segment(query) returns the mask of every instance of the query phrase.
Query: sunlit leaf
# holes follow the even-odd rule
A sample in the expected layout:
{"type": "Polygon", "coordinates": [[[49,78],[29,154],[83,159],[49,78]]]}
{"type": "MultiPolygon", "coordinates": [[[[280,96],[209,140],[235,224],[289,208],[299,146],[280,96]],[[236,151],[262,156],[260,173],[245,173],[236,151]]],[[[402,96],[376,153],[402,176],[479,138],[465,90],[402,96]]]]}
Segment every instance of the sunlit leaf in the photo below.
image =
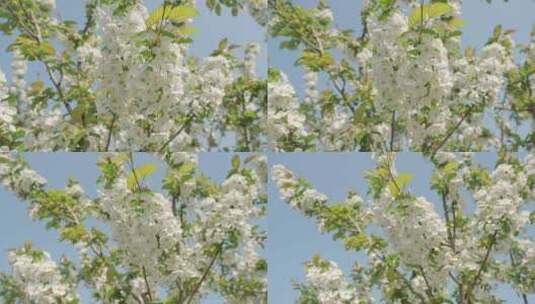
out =
{"type": "Polygon", "coordinates": [[[146,22],[146,27],[150,28],[161,22],[162,20],[166,20],[178,23],[183,22],[197,15],[197,11],[194,7],[188,6],[178,6],[162,5],[155,9],[150,15],[146,22]]]}
{"type": "Polygon", "coordinates": [[[136,188],[137,182],[143,178],[148,176],[153,173],[156,169],[156,165],[152,164],[144,164],[136,168],[131,172],[130,173],[127,178],[127,185],[128,189],[132,190],[136,188]]]}

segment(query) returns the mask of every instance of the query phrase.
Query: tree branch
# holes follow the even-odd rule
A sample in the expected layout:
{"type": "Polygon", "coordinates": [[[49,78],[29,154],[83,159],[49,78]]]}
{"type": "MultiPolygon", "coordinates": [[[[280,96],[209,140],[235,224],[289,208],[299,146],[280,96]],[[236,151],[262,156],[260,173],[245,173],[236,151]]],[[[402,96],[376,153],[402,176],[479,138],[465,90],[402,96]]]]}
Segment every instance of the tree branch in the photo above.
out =
{"type": "Polygon", "coordinates": [[[146,292],[150,301],[152,302],[152,293],[150,288],[150,284],[149,284],[146,272],[145,266],[142,266],[142,270],[143,276],[147,291],[146,292]]]}
{"type": "Polygon", "coordinates": [[[186,120],[178,130],[173,134],[171,136],[160,148],[157,152],[162,153],[169,144],[180,134],[193,119],[195,116],[195,114],[189,114],[186,120]]]}
{"type": "Polygon", "coordinates": [[[192,292],[187,299],[186,304],[190,304],[193,300],[203,283],[207,278],[210,271],[221,252],[222,250],[223,243],[221,242],[218,246],[216,252],[212,258],[209,264],[205,270],[201,278],[197,283],[194,288],[192,292]]]}
{"type": "MultiPolygon", "coordinates": [[[[512,251],[510,251],[509,254],[511,262],[511,265],[514,267],[518,266],[517,265],[512,251]]],[[[524,293],[520,293],[522,299],[524,304],[529,304],[528,301],[527,295],[524,293]]]]}
{"type": "Polygon", "coordinates": [[[392,110],[391,124],[390,144],[390,151],[392,151],[394,150],[393,145],[394,147],[395,129],[396,112],[392,110]]]}
{"type": "Polygon", "coordinates": [[[112,114],[112,120],[111,122],[108,130],[109,130],[106,142],[105,150],[106,152],[110,150],[109,149],[111,143],[112,133],[117,116],[118,115],[112,114]]]}
{"type": "Polygon", "coordinates": [[[485,255],[482,261],[477,273],[472,282],[467,286],[466,295],[467,300],[468,300],[470,295],[475,287],[478,283],[483,272],[490,257],[491,252],[496,242],[496,238],[498,231],[499,230],[495,230],[491,237],[491,239],[486,251],[485,255]]]}
{"type": "Polygon", "coordinates": [[[461,118],[456,124],[448,133],[440,143],[433,151],[431,155],[431,159],[432,157],[433,159],[436,154],[449,139],[457,130],[471,112],[471,107],[469,110],[461,115],[461,118]]]}

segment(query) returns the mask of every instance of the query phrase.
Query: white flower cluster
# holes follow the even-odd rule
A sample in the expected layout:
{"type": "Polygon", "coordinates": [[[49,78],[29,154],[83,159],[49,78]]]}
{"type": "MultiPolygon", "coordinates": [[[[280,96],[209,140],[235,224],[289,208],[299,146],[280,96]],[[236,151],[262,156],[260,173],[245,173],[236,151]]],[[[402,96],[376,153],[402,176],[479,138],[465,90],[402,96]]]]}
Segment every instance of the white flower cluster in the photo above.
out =
{"type": "Polygon", "coordinates": [[[290,84],[285,74],[281,73],[276,81],[270,81],[268,84],[268,125],[267,130],[270,149],[276,151],[281,150],[279,147],[284,140],[297,139],[307,136],[308,132],[305,126],[305,116],[299,112],[299,103],[297,99],[296,94],[293,88],[290,84]]]}
{"type": "Polygon", "coordinates": [[[401,35],[408,30],[406,17],[401,12],[395,12],[392,16],[384,20],[380,20],[376,17],[369,18],[368,22],[369,32],[369,48],[373,55],[369,59],[370,73],[370,78],[374,80],[374,85],[377,91],[378,108],[383,109],[390,105],[402,106],[403,96],[400,96],[400,92],[403,92],[396,69],[399,69],[401,63],[405,58],[405,49],[398,43],[391,43],[398,40],[401,35]]]}
{"type": "MultiPolygon", "coordinates": [[[[16,108],[9,103],[8,98],[9,89],[7,85],[6,80],[4,73],[0,69],[0,128],[2,128],[1,134],[3,133],[3,130],[7,130],[9,132],[13,132],[15,129],[14,125],[13,125],[16,118],[16,112],[17,114],[16,108]]],[[[10,150],[6,147],[0,147],[0,152],[6,150],[10,150]]]]}
{"type": "Polygon", "coordinates": [[[378,200],[373,204],[374,219],[379,226],[384,230],[389,241],[396,253],[400,255],[401,259],[406,266],[413,267],[417,265],[426,270],[427,279],[432,287],[439,290],[445,287],[444,284],[447,278],[447,271],[442,267],[448,263],[447,252],[444,247],[447,235],[446,230],[446,226],[444,222],[437,213],[432,204],[422,197],[394,200],[387,189],[378,200]]]}
{"type": "MultiPolygon", "coordinates": [[[[44,102],[34,93],[41,93],[42,83],[27,85],[24,79],[28,64],[18,49],[13,52],[11,83],[9,87],[0,71],[0,125],[7,134],[0,134],[2,142],[20,142],[16,136],[24,135],[23,147],[27,150],[65,150],[83,137],[83,149],[95,151],[154,150],[166,147],[174,151],[194,151],[207,147],[218,146],[223,139],[214,137],[217,128],[224,129],[226,113],[223,101],[226,87],[242,76],[256,80],[255,66],[259,47],[254,44],[246,45],[244,62],[228,52],[197,59],[188,54],[187,36],[178,31],[171,22],[164,22],[156,28],[148,23],[149,13],[146,7],[137,2],[120,13],[116,13],[117,4],[100,4],[96,6],[94,15],[95,29],[89,29],[83,39],[73,40],[80,37],[59,30],[52,33],[64,49],[64,53],[74,56],[71,60],[78,62],[76,69],[79,74],[66,68],[60,72],[56,71],[52,63],[45,63],[59,102],[54,104],[44,102]],[[86,101],[69,96],[75,91],[88,98],[91,106],[87,106],[86,101]],[[10,104],[5,100],[8,92],[10,97],[10,104]],[[91,107],[90,116],[84,113],[91,107]],[[97,110],[93,117],[93,104],[97,110]]],[[[267,17],[267,0],[249,0],[240,4],[260,20],[267,17]]],[[[54,0],[43,0],[39,3],[47,10],[54,10],[54,0]]],[[[247,100],[254,107],[258,101],[252,98],[247,100]]],[[[5,151],[12,147],[0,147],[5,151]]],[[[190,24],[189,18],[183,24],[190,24]]],[[[196,1],[188,1],[189,6],[196,1]]],[[[43,16],[44,20],[52,18],[43,16]]]]}
{"type": "MultiPolygon", "coordinates": [[[[124,253],[125,264],[134,269],[143,268],[151,285],[163,288],[174,288],[177,281],[199,280],[210,265],[212,257],[206,256],[205,251],[216,246],[220,250],[217,262],[223,269],[232,269],[229,277],[242,278],[251,278],[257,275],[256,265],[262,259],[258,250],[262,242],[251,219],[260,217],[264,211],[258,204],[259,198],[265,192],[265,179],[261,170],[252,169],[248,175],[232,174],[224,181],[216,194],[205,196],[198,195],[196,178],[180,189],[181,195],[173,201],[158,193],[143,191],[134,191],[128,188],[125,177],[118,177],[110,188],[100,190],[98,199],[103,211],[102,220],[110,227],[112,236],[124,253]],[[230,239],[239,238],[240,242],[234,247],[222,246],[230,239]]],[[[173,162],[195,164],[196,160],[191,153],[176,153],[173,162]]],[[[265,168],[265,160],[255,156],[250,162],[265,168]]],[[[196,298],[214,286],[203,284],[196,298]]]]}
{"type": "Polygon", "coordinates": [[[243,276],[250,277],[256,272],[255,268],[261,257],[257,249],[261,245],[260,240],[255,236],[253,225],[249,219],[260,217],[262,211],[260,206],[257,206],[258,197],[262,190],[258,184],[239,174],[234,174],[227,178],[221,185],[221,194],[217,197],[211,197],[201,200],[194,209],[199,220],[192,225],[192,238],[200,245],[218,244],[231,235],[238,235],[243,241],[243,246],[226,250],[221,253],[222,262],[233,269],[232,276],[236,277],[243,276]]]}
{"type": "MultiPolygon", "coordinates": [[[[535,270],[535,242],[532,240],[518,240],[518,246],[522,253],[522,257],[519,261],[515,261],[515,266],[523,270],[527,273],[530,270],[532,274],[535,270]]],[[[515,287],[522,292],[529,293],[535,293],[535,278],[532,276],[527,279],[528,283],[524,285],[524,284],[515,287]]]]}
{"type": "Polygon", "coordinates": [[[527,216],[519,216],[519,209],[524,201],[522,193],[526,192],[527,179],[523,172],[515,170],[512,165],[506,164],[500,164],[491,175],[492,179],[492,184],[480,190],[473,195],[476,202],[476,207],[475,216],[477,220],[477,226],[481,233],[492,234],[495,230],[499,230],[501,224],[505,221],[510,221],[512,234],[518,231],[527,223],[527,216]]]}
{"type": "Polygon", "coordinates": [[[36,172],[30,169],[23,163],[19,160],[14,160],[10,154],[0,154],[0,183],[9,190],[24,198],[28,196],[32,190],[40,189],[46,184],[46,179],[41,176],[36,172]]]}
{"type": "Polygon", "coordinates": [[[268,23],[269,19],[268,6],[268,0],[239,0],[245,4],[247,10],[251,16],[255,19],[257,23],[264,26],[268,23]]]}
{"type": "MultiPolygon", "coordinates": [[[[183,77],[187,72],[181,64],[184,51],[183,47],[166,39],[154,51],[154,58],[147,62],[141,55],[143,48],[138,46],[133,36],[145,30],[145,21],[148,16],[147,8],[137,4],[124,16],[114,16],[112,7],[99,9],[97,21],[102,34],[103,51],[98,61],[95,78],[100,86],[97,101],[97,110],[99,114],[109,116],[114,112],[117,117],[117,125],[123,133],[118,136],[122,139],[114,144],[113,149],[120,149],[133,143],[138,149],[147,138],[140,121],[151,115],[163,114],[162,119],[158,127],[157,132],[151,139],[160,141],[168,136],[174,124],[172,119],[177,112],[178,103],[183,93],[184,87],[183,77]]],[[[103,133],[102,140],[106,139],[103,133]]]]}
{"type": "Polygon", "coordinates": [[[244,67],[244,75],[245,75],[249,77],[254,77],[256,73],[255,74],[256,66],[256,58],[260,51],[260,50],[259,46],[255,43],[251,43],[246,46],[245,50],[244,67]]]}
{"type": "MultiPolygon", "coordinates": [[[[357,139],[364,133],[373,138],[370,149],[384,149],[383,142],[393,135],[393,146],[420,150],[427,147],[430,139],[454,130],[443,144],[454,143],[468,150],[479,150],[500,144],[498,134],[489,134],[485,126],[483,107],[492,111],[500,111],[505,105],[498,103],[505,90],[509,71],[520,69],[514,62],[513,57],[515,45],[509,32],[504,32],[477,51],[462,47],[461,40],[447,20],[460,20],[461,1],[448,1],[448,11],[443,18],[424,17],[421,27],[411,24],[411,17],[404,9],[416,10],[420,9],[421,1],[400,1],[384,14],[374,6],[363,5],[366,25],[362,41],[354,42],[360,38],[350,36],[334,28],[316,35],[315,40],[332,47],[332,51],[344,54],[343,61],[334,63],[324,71],[333,84],[330,89],[345,99],[356,99],[355,95],[369,92],[369,101],[364,99],[360,104],[363,109],[366,102],[373,103],[373,116],[361,119],[362,112],[356,109],[356,105],[341,103],[320,114],[308,110],[315,107],[322,107],[315,92],[316,76],[305,69],[305,88],[302,103],[292,101],[296,105],[286,109],[296,109],[305,116],[305,121],[295,120],[306,129],[313,129],[309,141],[316,144],[316,149],[329,151],[354,150],[357,139]],[[344,62],[356,62],[357,77],[343,75],[344,62]],[[337,77],[343,79],[343,89],[337,82],[337,77]],[[389,132],[394,119],[395,132],[389,132]],[[355,50],[355,43],[362,47],[355,50]]],[[[332,12],[328,9],[313,9],[311,13],[332,22],[332,12]]],[[[526,52],[526,62],[533,52],[527,47],[526,52]]],[[[524,111],[518,111],[521,117],[530,116],[524,111]]],[[[279,143],[276,149],[285,150],[284,144],[279,143]]],[[[506,101],[512,101],[512,97],[506,95],[506,101]]]]}
{"type": "Polygon", "coordinates": [[[61,273],[57,266],[48,253],[24,248],[17,250],[13,250],[8,253],[8,260],[12,270],[12,277],[18,291],[22,293],[25,299],[30,303],[35,303],[52,304],[60,302],[69,302],[76,301],[78,297],[75,284],[71,283],[68,278],[61,273]]]}
{"type": "Polygon", "coordinates": [[[277,185],[281,195],[281,199],[289,203],[292,207],[304,212],[308,211],[318,204],[324,204],[327,200],[327,196],[312,188],[302,184],[299,181],[292,172],[282,165],[278,164],[272,167],[271,175],[273,180],[277,185]]]}
{"type": "MultiPolygon", "coordinates": [[[[179,274],[174,272],[169,273],[167,269],[175,269],[176,272],[182,269],[169,264],[177,262],[165,257],[175,252],[182,238],[182,231],[179,221],[173,214],[172,203],[160,194],[148,192],[132,193],[127,187],[126,179],[120,177],[111,188],[102,190],[99,195],[99,201],[106,215],[103,219],[111,229],[112,237],[124,251],[127,265],[137,265],[145,267],[148,277],[159,286],[172,287],[179,274]]],[[[178,254],[172,255],[178,258],[178,254]]]]}
{"type": "Polygon", "coordinates": [[[357,297],[356,288],[348,283],[342,272],[339,268],[337,264],[331,261],[326,261],[321,260],[305,263],[306,276],[306,285],[312,287],[315,292],[319,304],[354,304],[361,303],[357,297]]]}
{"type": "MultiPolygon", "coordinates": [[[[532,243],[528,222],[532,221],[530,211],[533,203],[529,180],[535,175],[535,157],[530,152],[523,161],[518,162],[514,159],[500,161],[494,171],[488,176],[486,169],[476,162],[473,153],[455,153],[439,152],[433,161],[437,169],[432,178],[432,187],[442,195],[443,215],[436,210],[434,205],[424,197],[415,197],[405,190],[404,184],[397,174],[390,154],[374,154],[379,169],[370,173],[369,185],[375,198],[367,207],[357,195],[348,198],[345,203],[359,206],[359,215],[352,217],[354,222],[348,225],[340,224],[339,229],[350,229],[354,223],[365,224],[356,231],[366,231],[366,226],[370,224],[381,229],[386,247],[367,246],[368,267],[354,266],[352,274],[355,284],[364,286],[362,290],[350,289],[360,297],[367,294],[368,278],[376,271],[383,272],[391,257],[399,258],[399,266],[395,266],[401,279],[405,271],[412,273],[401,286],[411,286],[409,290],[424,291],[437,295],[447,295],[452,282],[458,283],[466,273],[478,274],[478,281],[469,294],[478,302],[495,302],[498,298],[487,290],[501,283],[511,284],[519,293],[533,293],[533,268],[535,248],[532,243]],[[465,190],[474,191],[474,200],[466,197],[465,190]],[[377,185],[382,185],[379,193],[375,193],[377,185]],[[475,211],[466,211],[475,206],[475,211]]],[[[319,303],[344,303],[349,300],[338,293],[344,292],[347,284],[338,280],[344,277],[333,262],[312,262],[306,264],[307,269],[306,282],[299,286],[303,298],[318,296],[319,303]]],[[[326,198],[310,188],[308,184],[282,165],[275,165],[272,169],[272,177],[280,192],[282,199],[307,215],[318,218],[320,231],[325,232],[321,216],[309,211],[318,201],[325,202],[326,198]]],[[[371,238],[364,238],[357,241],[372,245],[373,233],[371,238]]],[[[384,282],[384,288],[391,288],[392,281],[384,282]]]]}
{"type": "Polygon", "coordinates": [[[48,10],[51,10],[55,8],[56,4],[55,5],[55,0],[37,0],[36,2],[40,4],[40,5],[48,10]]]}
{"type": "MultiPolygon", "coordinates": [[[[103,51],[99,60],[95,78],[100,85],[99,97],[97,101],[97,108],[100,115],[105,116],[115,113],[115,122],[121,131],[118,138],[113,145],[113,149],[140,148],[152,145],[160,145],[178,131],[180,127],[175,120],[176,117],[191,117],[205,113],[215,112],[214,120],[220,118],[225,87],[233,81],[232,64],[225,56],[208,56],[197,64],[186,60],[187,45],[175,41],[167,37],[161,37],[157,46],[151,47],[140,45],[134,37],[146,30],[145,22],[148,13],[145,7],[137,5],[123,17],[114,15],[112,7],[99,10],[98,22],[102,32],[103,51]],[[145,119],[154,116],[158,117],[153,131],[147,135],[145,119]],[[146,52],[151,52],[153,56],[149,59],[144,57],[146,52]]],[[[192,125],[189,133],[183,131],[168,145],[174,150],[188,150],[194,143],[194,137],[208,138],[209,125],[201,123],[192,125]]],[[[245,72],[250,78],[255,75],[255,62],[259,47],[253,44],[246,48],[245,72]]]]}

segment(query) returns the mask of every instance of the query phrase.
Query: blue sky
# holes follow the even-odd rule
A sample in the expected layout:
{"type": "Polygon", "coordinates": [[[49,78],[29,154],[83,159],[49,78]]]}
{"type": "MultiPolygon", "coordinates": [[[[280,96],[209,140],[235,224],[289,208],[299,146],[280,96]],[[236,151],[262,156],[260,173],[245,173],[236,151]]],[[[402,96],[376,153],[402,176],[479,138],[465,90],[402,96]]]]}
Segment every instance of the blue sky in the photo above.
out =
{"type": "MultiPolygon", "coordinates": [[[[50,230],[46,231],[42,222],[34,222],[28,217],[26,208],[28,204],[20,201],[13,195],[0,186],[0,230],[3,234],[0,238],[0,272],[9,271],[6,255],[8,249],[19,247],[27,240],[31,240],[36,248],[47,251],[57,261],[62,254],[75,259],[76,253],[68,244],[58,242],[58,232],[50,230]]],[[[65,187],[68,179],[72,177],[79,182],[90,197],[94,197],[96,193],[96,179],[100,174],[95,162],[100,158],[100,153],[24,153],[24,157],[29,163],[30,167],[47,179],[49,187],[61,189],[65,187]]],[[[234,153],[200,153],[199,158],[200,171],[219,183],[223,181],[230,167],[230,160],[234,153]]],[[[147,184],[155,191],[161,188],[161,180],[165,173],[165,165],[156,158],[148,154],[136,153],[134,158],[136,166],[143,163],[153,163],[158,164],[158,170],[147,178],[147,184]]],[[[216,296],[210,296],[202,304],[209,304],[222,303],[216,296]]],[[[90,303],[87,290],[81,288],[80,292],[84,303],[90,303]]],[[[249,154],[240,153],[243,159],[249,154]]]]}
{"type": "MultiPolygon", "coordinates": [[[[332,240],[331,235],[319,233],[314,220],[305,217],[280,199],[277,187],[270,181],[268,188],[268,193],[270,200],[268,212],[268,222],[269,236],[267,246],[269,293],[269,304],[288,303],[293,303],[298,294],[292,287],[291,281],[304,282],[304,262],[309,261],[314,255],[318,254],[327,259],[335,261],[345,273],[349,274],[354,262],[366,263],[365,255],[345,252],[342,242],[332,240]]],[[[269,159],[270,167],[276,164],[284,164],[298,176],[306,178],[317,189],[328,196],[330,203],[338,202],[344,199],[348,191],[357,192],[365,201],[369,199],[366,195],[368,189],[364,177],[365,171],[372,169],[376,166],[369,153],[286,153],[282,154],[270,154],[269,159]]],[[[439,197],[428,187],[433,168],[432,164],[426,160],[418,153],[399,153],[396,162],[397,171],[412,173],[413,179],[407,189],[416,196],[422,196],[434,204],[438,213],[442,214],[439,197]]],[[[495,153],[478,153],[476,157],[477,162],[489,168],[493,168],[496,158],[495,153]]],[[[511,289],[501,285],[495,292],[509,301],[506,303],[518,303],[519,299],[511,289]]],[[[531,296],[529,300],[534,301],[535,296],[531,296]]]]}

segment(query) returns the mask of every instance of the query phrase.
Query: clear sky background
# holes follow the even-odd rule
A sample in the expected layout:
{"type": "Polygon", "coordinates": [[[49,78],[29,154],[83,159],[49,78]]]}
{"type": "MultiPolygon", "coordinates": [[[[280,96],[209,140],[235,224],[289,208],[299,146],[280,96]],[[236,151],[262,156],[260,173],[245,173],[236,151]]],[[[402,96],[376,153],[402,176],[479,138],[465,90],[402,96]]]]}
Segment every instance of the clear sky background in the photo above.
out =
{"type": "MultiPolygon", "coordinates": [[[[345,252],[342,242],[332,240],[331,234],[319,234],[315,221],[305,217],[281,200],[276,185],[270,180],[268,187],[268,194],[270,198],[268,213],[269,236],[266,250],[269,268],[268,274],[269,288],[269,304],[293,303],[299,294],[292,288],[292,281],[304,282],[304,262],[309,261],[314,255],[318,254],[325,258],[336,262],[345,274],[349,274],[355,260],[365,264],[365,255],[345,252]]],[[[339,202],[345,198],[348,191],[357,192],[366,202],[370,199],[366,194],[368,190],[364,175],[366,171],[374,168],[375,164],[370,153],[287,153],[283,154],[270,154],[269,159],[270,167],[276,164],[283,164],[297,175],[306,179],[319,191],[327,195],[330,203],[339,202]]],[[[435,192],[431,190],[429,182],[434,167],[418,153],[398,153],[396,164],[397,171],[412,173],[413,179],[407,189],[416,196],[422,196],[434,204],[436,210],[439,214],[443,214],[440,204],[440,199],[435,192]]],[[[507,303],[520,303],[516,294],[509,288],[501,285],[495,292],[507,300],[507,303]]],[[[489,168],[493,168],[496,158],[495,153],[478,153],[476,157],[477,162],[489,168]]],[[[535,301],[535,296],[530,296],[530,302],[535,301]]],[[[535,237],[535,233],[529,235],[535,237]]]]}
{"type": "MultiPolygon", "coordinates": [[[[199,57],[203,57],[208,55],[216,48],[219,41],[227,36],[230,43],[237,44],[242,44],[251,42],[255,42],[259,44],[261,48],[261,53],[257,61],[257,72],[261,75],[265,75],[267,67],[267,51],[265,30],[254,21],[248,14],[243,12],[235,17],[232,16],[229,9],[224,9],[222,15],[218,16],[208,10],[205,5],[205,0],[197,0],[197,5],[199,13],[194,19],[193,26],[198,30],[192,37],[194,40],[189,50],[190,54],[199,57]]],[[[57,11],[62,20],[75,20],[81,29],[85,21],[84,9],[85,5],[85,0],[56,0],[57,11]]],[[[12,43],[14,37],[6,37],[0,34],[0,68],[9,79],[10,77],[10,70],[11,54],[6,52],[8,45],[12,43]]],[[[30,64],[27,80],[44,79],[45,75],[43,70],[40,64],[30,64]]],[[[162,0],[145,0],[144,3],[151,11],[162,3],[162,0]]]]}
{"type": "MultiPolygon", "coordinates": [[[[27,240],[31,240],[35,248],[48,251],[56,262],[63,254],[76,260],[76,253],[72,247],[65,243],[58,242],[58,233],[53,230],[46,230],[44,223],[32,221],[27,214],[27,204],[18,200],[14,195],[0,186],[0,272],[9,272],[9,267],[6,254],[8,249],[20,247],[27,240]]],[[[48,180],[48,187],[62,189],[66,186],[67,180],[71,177],[78,181],[90,197],[95,197],[97,189],[96,180],[100,173],[96,164],[101,154],[97,153],[24,153],[24,157],[29,163],[30,167],[48,180]]],[[[219,183],[223,181],[230,168],[230,161],[234,153],[200,153],[199,158],[200,171],[219,183]]],[[[148,154],[135,153],[135,164],[152,163],[158,164],[158,170],[147,178],[147,184],[154,191],[161,189],[161,181],[165,173],[165,165],[158,159],[148,154]]],[[[217,296],[209,296],[202,304],[210,304],[223,303],[217,296]]],[[[82,296],[83,303],[91,303],[88,291],[81,287],[79,291],[82,296]]],[[[95,222],[89,223],[98,226],[105,231],[109,231],[103,225],[95,222]]],[[[249,153],[239,153],[244,160],[249,153]]]]}

